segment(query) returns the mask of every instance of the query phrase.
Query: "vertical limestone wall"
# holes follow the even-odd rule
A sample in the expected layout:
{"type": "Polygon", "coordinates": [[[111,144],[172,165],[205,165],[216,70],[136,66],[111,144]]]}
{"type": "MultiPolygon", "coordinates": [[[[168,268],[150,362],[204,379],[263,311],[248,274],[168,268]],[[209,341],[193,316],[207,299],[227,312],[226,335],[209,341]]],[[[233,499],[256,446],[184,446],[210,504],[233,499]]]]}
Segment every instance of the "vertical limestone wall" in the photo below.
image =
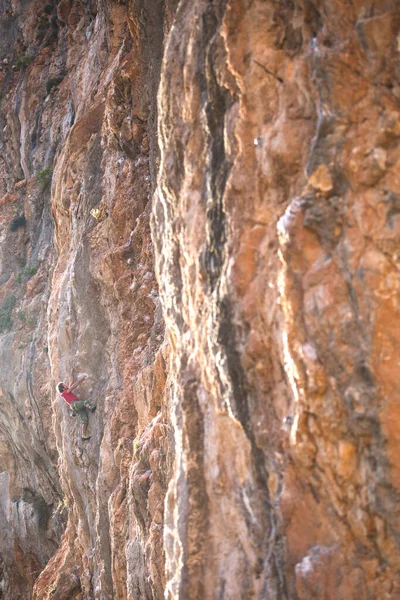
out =
{"type": "Polygon", "coordinates": [[[400,10],[393,1],[251,0],[3,0],[0,9],[0,598],[18,600],[266,599],[271,600],[394,600],[399,597],[398,449],[399,435],[399,264],[400,10]],[[55,391],[56,382],[88,374],[77,394],[98,404],[89,421],[90,442],[81,440],[79,422],[55,391]]]}
{"type": "Polygon", "coordinates": [[[204,2],[181,2],[167,46],[159,94],[161,163],[153,220],[158,275],[171,350],[172,406],[176,455],[166,503],[167,598],[336,598],[396,598],[398,594],[398,457],[399,235],[399,9],[394,2],[204,2]]]}
{"type": "Polygon", "coordinates": [[[0,153],[1,219],[1,290],[3,324],[0,334],[0,441],[1,537],[0,590],[5,599],[92,599],[162,597],[165,584],[163,537],[164,500],[173,451],[169,419],[167,378],[168,354],[155,271],[149,221],[158,160],[156,98],[164,41],[172,20],[174,2],[91,2],[63,0],[59,2],[6,2],[1,5],[0,87],[1,143],[0,153]],[[89,422],[90,442],[81,440],[79,419],[71,419],[67,405],[56,392],[55,383],[85,374],[89,376],[77,393],[98,405],[89,422]]]}

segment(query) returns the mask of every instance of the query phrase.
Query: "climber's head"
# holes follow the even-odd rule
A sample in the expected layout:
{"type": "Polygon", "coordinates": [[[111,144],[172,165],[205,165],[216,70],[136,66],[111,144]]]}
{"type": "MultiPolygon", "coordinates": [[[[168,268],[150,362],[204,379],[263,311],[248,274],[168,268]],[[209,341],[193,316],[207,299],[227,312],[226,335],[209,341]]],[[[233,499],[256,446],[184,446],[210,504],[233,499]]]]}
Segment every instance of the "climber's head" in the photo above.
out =
{"type": "Polygon", "coordinates": [[[61,393],[64,391],[65,387],[64,383],[63,382],[59,382],[61,383],[58,383],[56,387],[57,387],[57,391],[61,393]]]}

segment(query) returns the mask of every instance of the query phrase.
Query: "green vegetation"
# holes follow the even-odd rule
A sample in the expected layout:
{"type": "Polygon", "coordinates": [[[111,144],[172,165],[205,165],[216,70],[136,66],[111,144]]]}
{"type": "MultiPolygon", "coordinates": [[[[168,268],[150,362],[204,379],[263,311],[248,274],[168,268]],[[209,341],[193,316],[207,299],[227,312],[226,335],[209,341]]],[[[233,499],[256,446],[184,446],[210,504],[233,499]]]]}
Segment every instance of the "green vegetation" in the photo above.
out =
{"type": "Polygon", "coordinates": [[[15,61],[14,64],[15,69],[19,70],[26,67],[34,60],[35,56],[33,55],[19,55],[15,61]]]}
{"type": "Polygon", "coordinates": [[[15,277],[17,283],[21,283],[23,278],[26,277],[29,279],[34,276],[37,272],[39,267],[39,265],[32,267],[27,267],[21,271],[18,272],[15,277]]]}
{"type": "Polygon", "coordinates": [[[56,23],[52,21],[51,25],[51,29],[49,34],[47,38],[45,46],[47,47],[51,46],[52,43],[57,40],[58,34],[58,28],[56,23]]]}
{"type": "Polygon", "coordinates": [[[50,46],[52,42],[56,40],[58,35],[58,25],[57,21],[58,17],[55,11],[56,3],[47,2],[43,8],[43,13],[39,17],[37,26],[37,30],[36,41],[40,43],[45,42],[45,46],[50,46]]]}
{"type": "Polygon", "coordinates": [[[38,270],[38,266],[34,266],[36,267],[29,267],[24,270],[25,274],[30,276],[31,277],[36,274],[38,270]]]}
{"type": "Polygon", "coordinates": [[[63,77],[54,77],[56,78],[51,78],[47,80],[46,85],[46,93],[49,94],[52,88],[55,87],[59,86],[62,81],[63,81],[63,77]]]}
{"type": "Polygon", "coordinates": [[[18,310],[17,316],[18,318],[21,322],[25,323],[26,319],[25,314],[21,309],[19,312],[18,310]]]}
{"type": "Polygon", "coordinates": [[[16,231],[20,228],[25,226],[26,224],[26,219],[24,215],[21,215],[14,217],[10,224],[9,228],[11,232],[15,232],[16,231]]]}
{"type": "Polygon", "coordinates": [[[39,186],[42,191],[46,190],[50,183],[52,178],[52,169],[51,167],[47,167],[36,174],[36,178],[39,186]]]}
{"type": "Polygon", "coordinates": [[[0,332],[10,330],[12,325],[11,315],[14,308],[16,304],[16,298],[13,294],[5,298],[2,303],[0,307],[0,332]]]}
{"type": "Polygon", "coordinates": [[[17,349],[21,349],[25,348],[25,344],[21,342],[17,345],[17,349]]]}
{"type": "Polygon", "coordinates": [[[42,42],[45,37],[46,34],[48,29],[48,25],[47,22],[43,22],[41,21],[38,26],[37,30],[36,41],[40,43],[42,42]]]}

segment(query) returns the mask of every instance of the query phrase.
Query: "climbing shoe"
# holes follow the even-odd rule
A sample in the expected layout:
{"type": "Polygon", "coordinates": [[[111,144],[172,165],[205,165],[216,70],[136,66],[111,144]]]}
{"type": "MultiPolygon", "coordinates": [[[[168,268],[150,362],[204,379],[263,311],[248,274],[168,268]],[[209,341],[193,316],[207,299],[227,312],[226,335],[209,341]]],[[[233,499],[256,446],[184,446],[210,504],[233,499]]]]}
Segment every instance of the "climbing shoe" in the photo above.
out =
{"type": "Polygon", "coordinates": [[[96,411],[97,406],[96,405],[94,406],[89,407],[90,412],[93,413],[96,411]]]}
{"type": "Polygon", "coordinates": [[[72,410],[70,412],[70,416],[72,417],[76,417],[76,413],[72,410]]]}
{"type": "Polygon", "coordinates": [[[82,436],[82,438],[80,439],[87,441],[85,440],[90,440],[91,438],[91,436],[82,436]]]}

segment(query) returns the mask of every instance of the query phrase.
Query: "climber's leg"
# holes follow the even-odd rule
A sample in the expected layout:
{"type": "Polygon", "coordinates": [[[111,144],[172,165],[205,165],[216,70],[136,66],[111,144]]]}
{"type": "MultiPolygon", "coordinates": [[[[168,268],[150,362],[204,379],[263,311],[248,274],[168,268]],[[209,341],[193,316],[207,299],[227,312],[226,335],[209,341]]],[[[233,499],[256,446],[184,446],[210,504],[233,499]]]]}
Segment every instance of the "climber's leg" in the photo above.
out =
{"type": "Polygon", "coordinates": [[[82,429],[81,436],[83,440],[87,440],[90,439],[90,436],[87,435],[87,430],[88,424],[86,423],[82,423],[82,429]]]}
{"type": "Polygon", "coordinates": [[[94,413],[97,407],[96,405],[91,404],[91,402],[87,401],[85,401],[85,406],[90,412],[94,413]]]}
{"type": "Polygon", "coordinates": [[[82,439],[90,439],[90,436],[87,435],[87,428],[89,419],[88,414],[88,410],[85,401],[78,401],[72,403],[72,407],[75,412],[78,416],[82,423],[82,436],[81,434],[82,439]]]}

